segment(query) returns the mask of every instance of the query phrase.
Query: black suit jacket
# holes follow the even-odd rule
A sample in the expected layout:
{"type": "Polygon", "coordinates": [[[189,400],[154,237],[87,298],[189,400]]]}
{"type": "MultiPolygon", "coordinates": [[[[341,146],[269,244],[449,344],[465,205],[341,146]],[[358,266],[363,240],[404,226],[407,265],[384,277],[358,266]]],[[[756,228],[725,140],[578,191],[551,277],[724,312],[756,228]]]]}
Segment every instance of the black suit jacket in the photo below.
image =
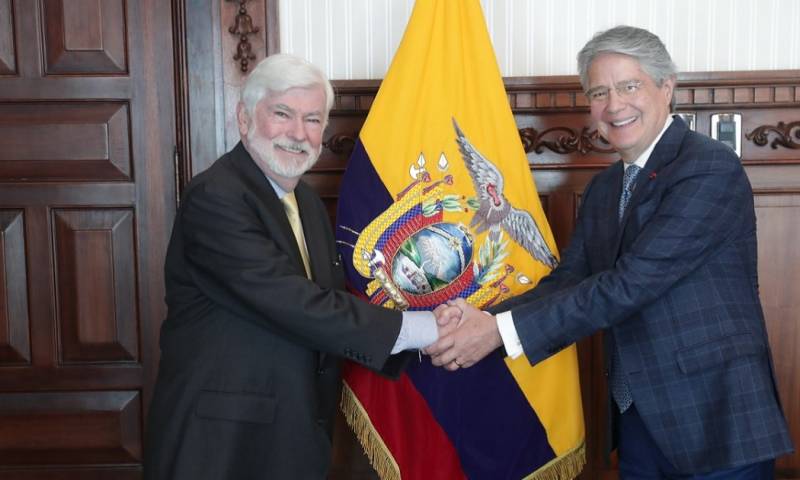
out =
{"type": "Polygon", "coordinates": [[[399,375],[404,357],[389,355],[401,326],[401,314],[368,304],[342,291],[344,278],[326,211],[319,197],[301,181],[295,192],[306,238],[313,281],[307,280],[300,254],[283,207],[270,184],[241,143],[190,182],[175,221],[165,266],[168,315],[161,329],[161,361],[148,419],[145,455],[145,478],[155,480],[324,478],[329,464],[331,423],[337,404],[340,382],[338,357],[346,357],[386,374],[399,375]]]}
{"type": "Polygon", "coordinates": [[[586,188],[575,232],[559,266],[534,289],[495,308],[498,312],[510,309],[527,358],[534,364],[597,330],[606,329],[607,339],[615,340],[621,355],[619,368],[627,379],[638,412],[665,456],[682,472],[701,472],[732,467],[776,457],[793,449],[777,397],[766,330],[758,293],[755,213],[751,188],[738,157],[727,146],[691,131],[678,116],[658,142],[635,183],[635,189],[621,223],[617,211],[622,186],[623,164],[618,162],[597,175],[586,188]]]}

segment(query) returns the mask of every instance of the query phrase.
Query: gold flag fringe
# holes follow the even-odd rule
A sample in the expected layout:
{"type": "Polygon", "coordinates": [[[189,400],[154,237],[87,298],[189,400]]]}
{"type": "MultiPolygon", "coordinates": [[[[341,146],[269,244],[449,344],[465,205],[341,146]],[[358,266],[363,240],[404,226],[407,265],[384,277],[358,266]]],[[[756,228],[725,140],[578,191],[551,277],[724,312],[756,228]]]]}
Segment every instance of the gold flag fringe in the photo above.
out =
{"type": "Polygon", "coordinates": [[[580,474],[586,462],[585,453],[585,443],[581,442],[579,445],[565,454],[552,460],[524,479],[525,480],[557,480],[574,479],[580,474]]]}
{"type": "Polygon", "coordinates": [[[340,407],[348,424],[355,434],[374,469],[381,480],[401,480],[399,467],[380,436],[375,429],[362,405],[345,381],[343,384],[340,407]]]}
{"type": "MultiPolygon", "coordinates": [[[[381,480],[401,480],[400,468],[372,424],[368,415],[362,405],[345,381],[343,384],[340,407],[348,424],[355,434],[373,467],[381,480]]],[[[561,456],[552,460],[528,476],[523,480],[557,480],[574,479],[580,474],[586,462],[585,455],[585,443],[581,442],[578,446],[561,456]]]]}

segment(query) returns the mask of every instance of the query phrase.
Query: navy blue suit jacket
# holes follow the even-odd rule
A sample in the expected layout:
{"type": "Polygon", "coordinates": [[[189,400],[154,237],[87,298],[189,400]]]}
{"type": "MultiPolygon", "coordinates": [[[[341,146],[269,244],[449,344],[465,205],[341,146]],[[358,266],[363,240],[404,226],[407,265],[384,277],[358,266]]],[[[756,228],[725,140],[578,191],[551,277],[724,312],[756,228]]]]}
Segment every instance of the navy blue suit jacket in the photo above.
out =
{"type": "Polygon", "coordinates": [[[636,181],[635,189],[621,223],[617,213],[624,165],[619,161],[595,176],[585,190],[576,228],[559,266],[531,292],[503,303],[493,311],[511,310],[524,351],[531,363],[539,362],[578,340],[601,329],[618,344],[624,371],[636,406],[646,426],[667,458],[679,469],[686,472],[700,472],[736,466],[774,457],[792,450],[791,442],[778,400],[764,320],[758,294],[756,228],[752,189],[738,158],[727,146],[691,131],[677,116],[656,146],[636,181]]]}

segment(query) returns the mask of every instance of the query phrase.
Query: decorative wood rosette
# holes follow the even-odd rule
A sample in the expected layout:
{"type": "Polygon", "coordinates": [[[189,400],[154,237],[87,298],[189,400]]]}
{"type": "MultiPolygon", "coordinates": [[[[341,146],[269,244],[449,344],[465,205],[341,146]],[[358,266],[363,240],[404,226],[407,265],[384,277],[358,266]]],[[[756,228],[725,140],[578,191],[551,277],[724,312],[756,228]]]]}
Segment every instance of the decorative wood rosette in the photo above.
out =
{"type": "Polygon", "coordinates": [[[746,138],[758,146],[766,146],[769,142],[769,134],[773,133],[777,135],[770,144],[771,149],[776,149],[780,146],[791,149],[800,149],[800,142],[793,140],[793,136],[800,141],[800,121],[786,123],[779,121],[776,126],[768,125],[763,125],[758,127],[750,133],[746,134],[746,138]]]}
{"type": "Polygon", "coordinates": [[[567,154],[578,152],[584,155],[593,152],[606,154],[616,152],[613,148],[605,148],[597,144],[609,145],[597,130],[590,131],[588,127],[583,127],[579,134],[570,128],[561,126],[547,129],[541,132],[531,127],[520,129],[519,133],[526,153],[533,152],[539,154],[543,153],[543,147],[559,154],[567,154]]]}

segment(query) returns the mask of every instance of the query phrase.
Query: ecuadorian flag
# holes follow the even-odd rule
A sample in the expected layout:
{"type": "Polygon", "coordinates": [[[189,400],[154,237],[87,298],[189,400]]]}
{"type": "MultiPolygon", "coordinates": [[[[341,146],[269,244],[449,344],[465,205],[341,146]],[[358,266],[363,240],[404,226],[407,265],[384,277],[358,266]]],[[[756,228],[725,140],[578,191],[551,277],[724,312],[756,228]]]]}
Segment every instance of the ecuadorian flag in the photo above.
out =
{"type": "MultiPolygon", "coordinates": [[[[555,244],[541,206],[504,88],[478,0],[417,0],[403,38],[362,129],[342,181],[336,232],[351,290],[376,304],[403,310],[428,310],[458,296],[483,309],[531,288],[558,263],[555,244]]],[[[432,366],[427,357],[413,361],[399,381],[390,381],[351,363],[345,368],[342,410],[382,479],[548,479],[575,478],[584,464],[584,430],[575,346],[532,367],[524,356],[512,360],[500,349],[471,368],[450,372],[432,366]]]]}

